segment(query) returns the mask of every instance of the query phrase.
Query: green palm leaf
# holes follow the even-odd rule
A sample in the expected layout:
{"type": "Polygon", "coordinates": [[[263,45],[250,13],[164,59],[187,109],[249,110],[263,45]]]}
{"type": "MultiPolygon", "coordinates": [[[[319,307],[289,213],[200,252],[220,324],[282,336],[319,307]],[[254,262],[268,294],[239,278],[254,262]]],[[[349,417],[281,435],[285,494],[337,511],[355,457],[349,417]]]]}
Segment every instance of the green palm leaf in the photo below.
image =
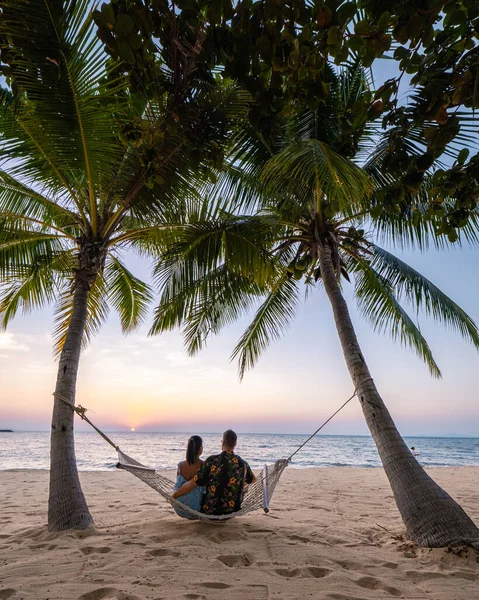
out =
{"type": "Polygon", "coordinates": [[[47,223],[54,224],[58,226],[78,225],[78,216],[60,204],[49,199],[33,189],[28,187],[5,171],[0,171],[0,213],[10,213],[41,220],[47,223]]]}
{"type": "MultiPolygon", "coordinates": [[[[94,284],[91,288],[88,296],[87,317],[82,339],[82,349],[86,348],[91,339],[98,331],[107,318],[109,310],[104,278],[98,277],[94,284]]],[[[54,311],[55,325],[53,334],[54,350],[54,355],[58,357],[63,349],[72,317],[73,309],[74,294],[72,290],[72,283],[64,280],[64,284],[58,295],[54,311]]]]}
{"type": "Polygon", "coordinates": [[[71,252],[64,252],[48,257],[39,255],[36,260],[30,264],[26,264],[22,270],[21,277],[11,275],[3,280],[0,289],[0,305],[1,327],[6,328],[21,306],[23,314],[42,307],[55,301],[56,296],[61,278],[65,273],[72,269],[71,252]]]}
{"type": "Polygon", "coordinates": [[[288,196],[298,205],[298,209],[310,208],[320,213],[322,202],[326,199],[338,210],[346,214],[350,214],[365,208],[367,201],[373,191],[373,186],[366,173],[350,161],[339,155],[324,142],[314,139],[290,145],[267,163],[262,176],[268,194],[282,198],[288,196]]]}
{"type": "Polygon", "coordinates": [[[227,215],[217,215],[211,220],[202,220],[204,215],[201,211],[196,217],[190,214],[190,222],[176,229],[176,239],[171,241],[168,249],[155,268],[156,281],[162,287],[167,281],[172,293],[186,282],[194,282],[208,272],[224,262],[228,264],[229,270],[245,277],[253,277],[260,284],[268,279],[274,270],[273,260],[268,250],[280,229],[275,221],[261,215],[238,217],[227,215]]]}
{"type": "Polygon", "coordinates": [[[398,297],[403,297],[414,305],[415,309],[424,311],[426,315],[460,333],[462,337],[479,349],[479,332],[477,326],[468,314],[437,287],[425,277],[397,257],[372,243],[374,254],[370,264],[394,289],[398,297]]]}
{"type": "Polygon", "coordinates": [[[230,271],[225,263],[194,281],[187,284],[183,282],[181,289],[176,289],[174,295],[167,286],[161,295],[159,305],[155,311],[150,335],[158,334],[183,324],[183,331],[187,350],[190,354],[194,354],[204,346],[210,334],[216,334],[224,327],[232,323],[240,316],[248,312],[262,292],[261,287],[246,277],[230,271]]]}
{"type": "Polygon", "coordinates": [[[52,260],[62,252],[68,248],[62,239],[56,233],[45,233],[27,228],[11,222],[8,225],[4,222],[0,224],[0,277],[7,278],[10,276],[22,276],[25,272],[29,273],[29,268],[33,265],[39,264],[45,261],[49,263],[52,260]]]}
{"type": "Polygon", "coordinates": [[[428,344],[418,328],[400,304],[394,292],[394,288],[388,280],[382,276],[365,260],[358,261],[353,259],[348,259],[348,263],[355,274],[355,293],[361,315],[370,322],[376,331],[387,333],[396,341],[400,341],[403,345],[411,347],[426,364],[434,377],[440,377],[441,375],[428,344]]]}
{"type": "Polygon", "coordinates": [[[112,139],[119,133],[122,98],[120,91],[125,88],[126,82],[109,83],[108,87],[101,86],[100,77],[106,75],[105,60],[89,9],[90,3],[86,0],[63,3],[47,0],[43,3],[32,3],[27,0],[20,0],[9,5],[0,33],[11,37],[14,44],[24,48],[36,45],[36,53],[27,51],[23,54],[18,54],[12,62],[17,92],[15,111],[7,110],[1,117],[3,153],[6,159],[14,158],[17,164],[8,171],[31,181],[44,181],[51,193],[66,189],[77,206],[90,212],[94,231],[96,231],[96,190],[103,182],[110,179],[123,150],[121,143],[112,144],[112,139]],[[25,28],[25,14],[34,19],[35,27],[25,28]],[[79,194],[74,190],[84,182],[86,193],[79,194]],[[45,103],[45,86],[47,86],[49,103],[45,103]],[[45,46],[45,53],[39,51],[45,46]]]}
{"type": "Polygon", "coordinates": [[[138,327],[145,318],[148,312],[148,307],[153,298],[148,285],[137,278],[115,257],[111,255],[105,269],[106,287],[109,302],[119,314],[123,332],[128,332],[138,327]]]}
{"type": "Polygon", "coordinates": [[[253,368],[261,353],[274,341],[278,340],[284,333],[294,317],[298,307],[299,291],[297,282],[285,273],[279,275],[277,280],[256,313],[252,321],[240,339],[232,354],[232,358],[239,358],[239,374],[241,379],[247,369],[253,368]]]}
{"type": "MultiPolygon", "coordinates": [[[[442,212],[437,216],[432,215],[425,198],[418,195],[417,200],[408,201],[400,214],[385,210],[379,216],[375,216],[371,223],[373,231],[377,234],[380,241],[402,248],[418,249],[422,251],[428,250],[431,246],[440,250],[462,246],[463,242],[473,246],[479,245],[479,208],[470,213],[468,221],[465,226],[457,230],[458,239],[451,243],[446,235],[437,235],[437,229],[443,224],[442,212]]],[[[444,210],[448,210],[450,203],[444,202],[444,210]]]]}

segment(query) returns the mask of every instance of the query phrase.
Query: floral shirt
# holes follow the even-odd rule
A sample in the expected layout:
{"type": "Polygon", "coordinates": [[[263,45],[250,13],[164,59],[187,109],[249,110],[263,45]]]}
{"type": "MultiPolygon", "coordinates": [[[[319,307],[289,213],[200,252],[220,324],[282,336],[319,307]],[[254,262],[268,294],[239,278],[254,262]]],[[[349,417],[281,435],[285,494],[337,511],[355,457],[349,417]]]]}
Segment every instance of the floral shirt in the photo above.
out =
{"type": "Polygon", "coordinates": [[[240,510],[243,497],[243,491],[245,482],[249,484],[253,481],[253,474],[247,462],[231,451],[224,451],[220,454],[208,457],[200,468],[194,479],[195,483],[199,486],[206,486],[206,492],[203,498],[201,513],[214,515],[224,515],[240,510]]]}

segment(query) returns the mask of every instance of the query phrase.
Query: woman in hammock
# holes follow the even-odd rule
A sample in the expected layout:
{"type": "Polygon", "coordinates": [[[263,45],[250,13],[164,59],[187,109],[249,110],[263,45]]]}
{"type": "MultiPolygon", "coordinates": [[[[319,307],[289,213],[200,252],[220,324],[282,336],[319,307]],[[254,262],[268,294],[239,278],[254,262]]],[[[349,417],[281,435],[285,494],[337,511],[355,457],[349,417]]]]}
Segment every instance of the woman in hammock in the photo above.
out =
{"type": "MultiPolygon", "coordinates": [[[[203,442],[201,437],[197,435],[193,435],[188,439],[186,454],[186,459],[178,463],[177,468],[177,479],[174,487],[174,491],[180,488],[184,483],[191,480],[197,473],[203,462],[200,458],[203,452],[203,442]]],[[[197,511],[200,511],[203,497],[205,491],[205,487],[195,487],[192,491],[178,498],[178,501],[197,511]]],[[[189,519],[194,519],[195,517],[186,511],[181,510],[181,508],[175,508],[175,512],[181,517],[189,519]]]]}

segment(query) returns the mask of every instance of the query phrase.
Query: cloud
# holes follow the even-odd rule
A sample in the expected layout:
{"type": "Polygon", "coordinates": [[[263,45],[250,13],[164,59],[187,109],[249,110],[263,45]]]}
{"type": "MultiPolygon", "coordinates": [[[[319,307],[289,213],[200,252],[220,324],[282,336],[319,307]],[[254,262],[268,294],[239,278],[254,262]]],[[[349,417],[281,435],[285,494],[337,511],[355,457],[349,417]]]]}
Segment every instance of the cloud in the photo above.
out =
{"type": "Polygon", "coordinates": [[[0,334],[0,349],[2,353],[15,352],[27,352],[31,349],[28,345],[19,341],[15,338],[14,334],[6,332],[0,334]]]}

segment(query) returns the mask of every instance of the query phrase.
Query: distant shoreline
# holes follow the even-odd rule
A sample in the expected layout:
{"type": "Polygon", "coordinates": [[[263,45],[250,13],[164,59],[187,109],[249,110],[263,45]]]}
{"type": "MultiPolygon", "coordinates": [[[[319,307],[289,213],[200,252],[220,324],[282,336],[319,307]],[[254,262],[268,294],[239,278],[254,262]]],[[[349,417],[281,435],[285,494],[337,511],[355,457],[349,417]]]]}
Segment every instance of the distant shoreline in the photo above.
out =
{"type": "Polygon", "coordinates": [[[0,433],[12,433],[15,432],[11,429],[0,429],[0,433]]]}

